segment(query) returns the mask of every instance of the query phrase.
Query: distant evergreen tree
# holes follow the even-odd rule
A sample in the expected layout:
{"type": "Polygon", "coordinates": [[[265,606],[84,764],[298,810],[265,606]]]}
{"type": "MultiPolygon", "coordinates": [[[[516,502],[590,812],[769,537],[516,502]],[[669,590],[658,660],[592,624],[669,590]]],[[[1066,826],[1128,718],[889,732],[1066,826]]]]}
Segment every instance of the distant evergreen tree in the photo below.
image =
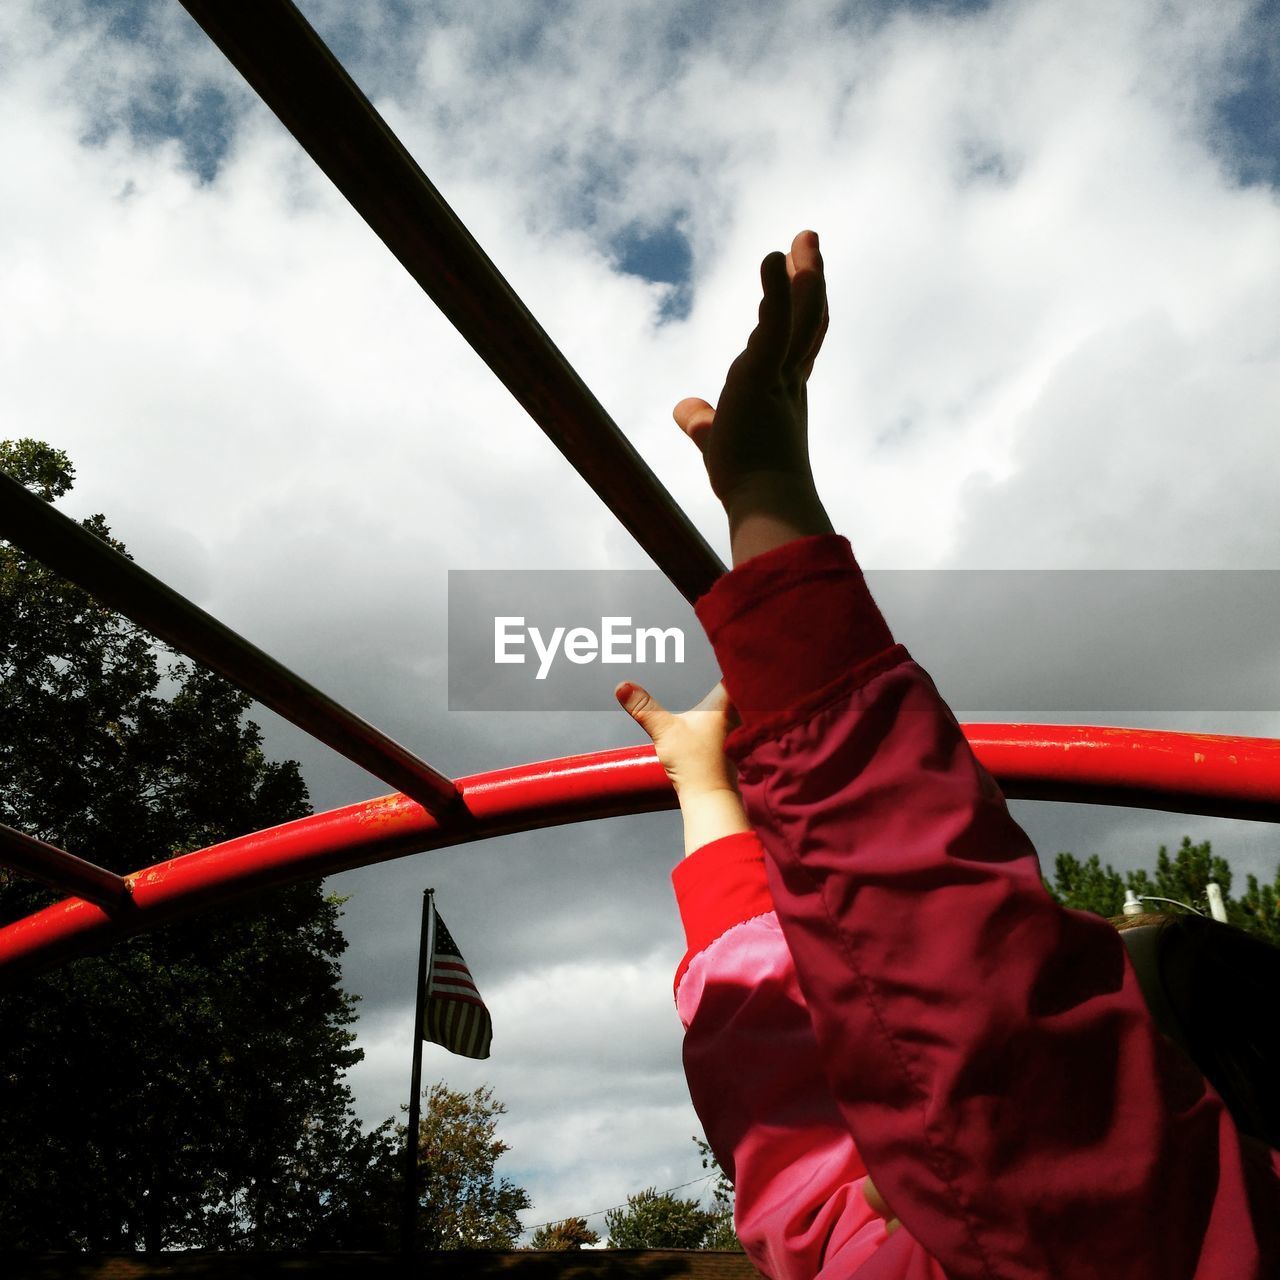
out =
{"type": "Polygon", "coordinates": [[[1165,846],[1159,847],[1154,875],[1141,868],[1122,876],[1109,864],[1104,866],[1096,853],[1083,862],[1070,853],[1059,853],[1055,860],[1053,883],[1045,883],[1052,896],[1064,906],[1109,917],[1121,915],[1126,888],[1139,895],[1170,900],[1143,904],[1150,911],[1175,912],[1183,909],[1173,904],[1182,903],[1207,916],[1209,912],[1207,885],[1213,880],[1221,887],[1229,923],[1280,946],[1280,915],[1276,909],[1280,893],[1280,865],[1273,885],[1260,885],[1255,875],[1246,876],[1246,892],[1237,900],[1229,895],[1234,876],[1226,860],[1213,854],[1210,841],[1194,844],[1185,836],[1176,854],[1171,858],[1165,846]]]}

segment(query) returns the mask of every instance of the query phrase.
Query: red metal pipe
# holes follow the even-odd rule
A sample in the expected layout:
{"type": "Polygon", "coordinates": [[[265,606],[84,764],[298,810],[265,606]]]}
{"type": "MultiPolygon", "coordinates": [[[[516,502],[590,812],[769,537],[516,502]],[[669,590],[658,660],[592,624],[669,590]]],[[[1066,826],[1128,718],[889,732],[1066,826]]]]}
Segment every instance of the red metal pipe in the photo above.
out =
{"type": "Polygon", "coordinates": [[[657,565],[692,604],[724,571],[723,564],[353,80],[290,0],[181,0],[182,4],[321,169],[657,565]]]}
{"type": "Polygon", "coordinates": [[[1054,800],[1147,808],[1271,822],[1280,821],[1280,740],[1130,728],[1021,724],[969,724],[963,729],[979,758],[1010,799],[1054,800]]]}
{"type": "MultiPolygon", "coordinates": [[[[106,945],[114,939],[271,886],[321,876],[438,847],[554,825],[675,807],[675,798],[650,746],[636,746],[501,769],[458,780],[468,813],[440,822],[403,795],[393,795],[331,811],[172,859],[128,876],[136,909],[125,920],[113,919],[93,904],[72,898],[0,929],[0,977],[6,979],[106,945]]],[[[979,758],[1012,797],[1130,805],[1280,822],[1280,740],[1080,726],[974,725],[964,729],[979,758]]]]}
{"type": "Polygon", "coordinates": [[[130,901],[130,887],[123,877],[59,848],[0,823],[0,866],[10,868],[59,890],[72,893],[109,911],[127,906],[130,901]]]}

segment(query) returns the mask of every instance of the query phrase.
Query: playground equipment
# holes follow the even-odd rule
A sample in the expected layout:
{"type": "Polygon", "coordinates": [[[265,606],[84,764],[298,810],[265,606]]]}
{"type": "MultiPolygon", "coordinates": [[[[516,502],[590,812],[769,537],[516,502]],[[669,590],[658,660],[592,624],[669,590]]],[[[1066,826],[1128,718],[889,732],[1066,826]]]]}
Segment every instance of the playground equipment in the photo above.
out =
{"type": "MultiPolygon", "coordinates": [[[[0,828],[0,863],[44,880],[72,897],[0,929],[0,981],[47,966],[131,934],[266,888],[453,844],[564,823],[672,808],[676,800],[650,746],[637,746],[529,764],[452,780],[313,687],[7,477],[0,476],[0,534],[397,789],[397,793],[234,839],[121,876],[9,828],[0,828]]],[[[186,8],[687,600],[695,601],[725,568],[361,92],[289,0],[181,0],[186,8]]],[[[964,726],[975,753],[1011,798],[1126,805],[1280,822],[1280,744],[1278,740],[1101,727],[983,724],[964,726]]]]}

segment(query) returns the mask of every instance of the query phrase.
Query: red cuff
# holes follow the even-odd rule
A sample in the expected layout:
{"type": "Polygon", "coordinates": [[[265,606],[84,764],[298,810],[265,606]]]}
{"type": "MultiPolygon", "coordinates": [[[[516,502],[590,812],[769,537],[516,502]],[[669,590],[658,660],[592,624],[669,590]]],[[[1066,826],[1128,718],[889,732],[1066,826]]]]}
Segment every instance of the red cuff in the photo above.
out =
{"type": "Polygon", "coordinates": [[[735,925],[773,910],[773,901],[767,885],[763,847],[754,831],[730,834],[702,846],[673,869],[672,880],[687,940],[687,951],[677,970],[675,984],[677,990],[691,959],[735,925]]]}
{"type": "Polygon", "coordinates": [[[714,647],[726,687],[747,729],[805,700],[893,646],[893,638],[869,592],[846,537],[832,534],[800,538],[751,559],[717,581],[694,608],[714,647]]]}

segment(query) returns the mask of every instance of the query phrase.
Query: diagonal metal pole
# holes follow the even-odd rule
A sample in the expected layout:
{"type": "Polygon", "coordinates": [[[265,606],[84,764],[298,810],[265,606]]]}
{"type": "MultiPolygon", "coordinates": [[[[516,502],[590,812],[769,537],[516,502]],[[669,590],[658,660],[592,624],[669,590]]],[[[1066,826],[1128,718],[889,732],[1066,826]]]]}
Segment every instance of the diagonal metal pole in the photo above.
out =
{"type": "Polygon", "coordinates": [[[724,566],[358,87],[294,5],[285,0],[181,0],[190,13],[331,180],[687,600],[694,602],[724,571],[724,566]]]}
{"type": "Polygon", "coordinates": [[[462,813],[460,794],[452,781],[144,570],[107,543],[4,474],[0,472],[0,535],[177,649],[218,672],[272,710],[436,814],[462,813]]]}
{"type": "Polygon", "coordinates": [[[131,892],[128,882],[121,876],[59,848],[0,823],[0,867],[8,867],[61,891],[71,893],[108,911],[119,909],[131,903],[131,892]]]}

